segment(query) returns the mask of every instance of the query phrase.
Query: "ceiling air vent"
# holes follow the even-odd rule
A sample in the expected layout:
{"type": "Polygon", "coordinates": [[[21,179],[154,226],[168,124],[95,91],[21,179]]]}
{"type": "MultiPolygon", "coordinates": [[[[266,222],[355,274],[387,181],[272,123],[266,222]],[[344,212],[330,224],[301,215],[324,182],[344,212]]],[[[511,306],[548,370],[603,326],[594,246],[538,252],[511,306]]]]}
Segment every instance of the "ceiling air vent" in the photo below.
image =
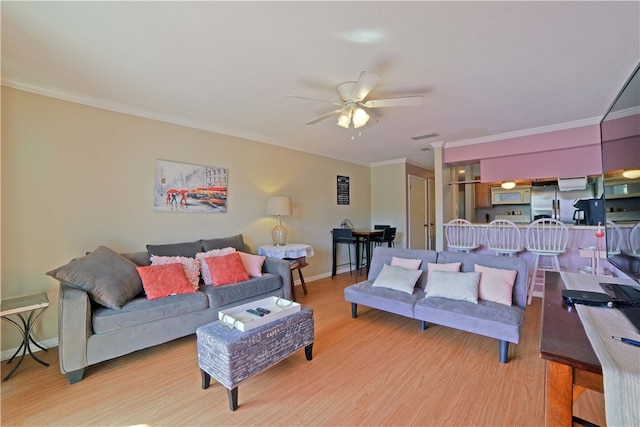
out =
{"type": "Polygon", "coordinates": [[[440,136],[437,132],[432,133],[423,135],[422,135],[411,137],[412,140],[416,141],[429,138],[440,136]]]}

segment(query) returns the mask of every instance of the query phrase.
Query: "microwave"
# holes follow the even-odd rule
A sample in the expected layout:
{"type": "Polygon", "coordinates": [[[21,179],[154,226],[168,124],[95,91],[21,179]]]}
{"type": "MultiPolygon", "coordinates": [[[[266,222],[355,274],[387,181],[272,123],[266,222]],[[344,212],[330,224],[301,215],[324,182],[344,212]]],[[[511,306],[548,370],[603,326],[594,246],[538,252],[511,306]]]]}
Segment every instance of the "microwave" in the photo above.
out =
{"type": "Polygon", "coordinates": [[[504,189],[500,187],[491,187],[491,199],[492,205],[519,204],[531,204],[531,187],[518,187],[511,189],[504,189]]]}

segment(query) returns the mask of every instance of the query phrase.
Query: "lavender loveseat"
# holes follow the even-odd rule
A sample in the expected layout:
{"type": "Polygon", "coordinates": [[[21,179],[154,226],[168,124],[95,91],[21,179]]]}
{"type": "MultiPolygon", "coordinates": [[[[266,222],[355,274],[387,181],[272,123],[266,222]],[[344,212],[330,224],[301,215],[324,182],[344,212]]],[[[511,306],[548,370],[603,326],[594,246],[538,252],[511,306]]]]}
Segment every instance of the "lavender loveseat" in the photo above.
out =
{"type": "Polygon", "coordinates": [[[520,258],[477,254],[389,248],[379,247],[374,251],[367,280],[345,288],[345,300],[352,303],[352,317],[357,318],[357,304],[420,320],[422,329],[426,330],[428,322],[493,338],[499,339],[499,361],[507,364],[509,343],[518,344],[525,313],[528,271],[526,262],[520,258]],[[465,301],[437,297],[425,298],[425,286],[427,282],[428,263],[455,263],[461,262],[461,272],[474,272],[474,264],[505,270],[515,270],[517,274],[513,288],[512,306],[490,301],[478,300],[478,304],[465,301]],[[422,260],[420,268],[423,272],[417,282],[412,294],[388,288],[372,286],[385,264],[391,264],[393,257],[422,260]]]}

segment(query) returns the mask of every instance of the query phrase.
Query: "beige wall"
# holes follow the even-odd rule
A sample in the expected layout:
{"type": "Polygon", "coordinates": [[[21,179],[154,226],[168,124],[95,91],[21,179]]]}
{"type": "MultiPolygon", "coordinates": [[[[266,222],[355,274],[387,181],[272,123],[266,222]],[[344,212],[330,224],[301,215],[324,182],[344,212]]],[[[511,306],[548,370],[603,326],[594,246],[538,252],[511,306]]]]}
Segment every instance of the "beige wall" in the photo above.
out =
{"type": "MultiPolygon", "coordinates": [[[[57,335],[57,282],[44,273],[103,244],[119,251],[143,251],[147,243],[175,242],[232,235],[241,232],[253,251],[261,244],[270,242],[270,231],[276,220],[264,214],[267,196],[274,194],[290,195],[293,202],[293,215],[282,219],[289,232],[289,241],[311,243],[316,253],[303,273],[310,278],[331,274],[331,229],[347,217],[358,227],[368,227],[370,220],[370,168],[274,146],[85,106],[8,88],[2,86],[1,219],[1,295],[3,299],[46,291],[52,303],[37,327],[36,338],[53,341],[57,335]],[[228,214],[153,212],[153,188],[156,159],[228,168],[228,214]],[[350,176],[351,205],[338,206],[336,202],[336,175],[350,176]]],[[[2,351],[19,344],[18,334],[8,323],[2,322],[2,351]]]]}
{"type": "Polygon", "coordinates": [[[371,167],[371,186],[372,190],[371,201],[371,224],[372,228],[376,224],[388,224],[396,228],[396,233],[395,246],[401,248],[406,247],[407,215],[407,197],[406,164],[403,159],[402,161],[389,162],[377,164],[371,167]]]}

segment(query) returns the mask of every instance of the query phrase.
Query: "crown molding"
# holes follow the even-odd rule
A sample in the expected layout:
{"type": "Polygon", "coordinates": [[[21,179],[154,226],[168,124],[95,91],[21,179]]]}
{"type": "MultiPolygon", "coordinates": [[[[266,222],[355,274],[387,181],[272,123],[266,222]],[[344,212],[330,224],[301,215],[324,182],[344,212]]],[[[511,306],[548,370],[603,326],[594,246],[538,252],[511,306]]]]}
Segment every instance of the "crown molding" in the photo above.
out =
{"type": "Polygon", "coordinates": [[[589,118],[576,121],[541,127],[521,130],[502,134],[493,135],[482,137],[464,140],[449,142],[445,144],[447,148],[471,145],[498,141],[507,139],[524,137],[534,135],[570,129],[592,125],[600,123],[601,118],[589,118]]]}

